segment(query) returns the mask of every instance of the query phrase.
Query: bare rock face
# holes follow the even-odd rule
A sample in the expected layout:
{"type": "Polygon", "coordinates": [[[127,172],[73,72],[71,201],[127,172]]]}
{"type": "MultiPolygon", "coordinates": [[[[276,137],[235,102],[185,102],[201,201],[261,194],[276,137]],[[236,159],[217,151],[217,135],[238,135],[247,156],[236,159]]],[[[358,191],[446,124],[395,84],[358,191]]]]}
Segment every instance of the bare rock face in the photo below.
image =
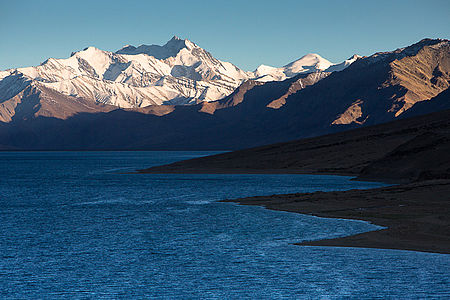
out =
{"type": "Polygon", "coordinates": [[[229,96],[217,101],[207,102],[203,102],[199,111],[210,114],[214,114],[215,111],[225,108],[235,106],[243,102],[245,97],[246,93],[255,87],[263,85],[263,83],[258,81],[248,80],[240,86],[231,94],[229,96]]]}
{"type": "Polygon", "coordinates": [[[340,115],[337,119],[332,122],[332,125],[346,125],[354,123],[361,124],[365,123],[363,119],[362,121],[358,120],[362,117],[362,111],[361,106],[363,102],[362,100],[358,100],[351,104],[352,105],[347,108],[345,112],[340,115]]]}
{"type": "Polygon", "coordinates": [[[393,60],[390,64],[391,70],[389,79],[384,84],[384,86],[394,85],[400,88],[403,93],[394,98],[393,104],[390,111],[395,113],[395,116],[398,116],[413,106],[417,102],[429,100],[448,88],[450,80],[450,45],[448,41],[444,41],[426,46],[427,40],[421,42],[426,45],[419,49],[416,54],[393,60]]]}
{"type": "Polygon", "coordinates": [[[279,98],[274,100],[267,105],[268,108],[277,109],[281,107],[286,104],[286,100],[290,95],[294,94],[303,89],[316,83],[330,74],[329,72],[314,72],[316,73],[311,73],[304,77],[300,77],[294,82],[290,86],[285,94],[279,98]]]}

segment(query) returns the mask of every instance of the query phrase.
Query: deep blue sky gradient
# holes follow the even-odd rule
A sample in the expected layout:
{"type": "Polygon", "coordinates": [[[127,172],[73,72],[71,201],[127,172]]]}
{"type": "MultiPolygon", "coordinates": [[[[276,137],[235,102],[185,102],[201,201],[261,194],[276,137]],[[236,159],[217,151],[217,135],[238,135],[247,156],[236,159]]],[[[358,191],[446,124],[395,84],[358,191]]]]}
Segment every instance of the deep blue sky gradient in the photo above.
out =
{"type": "Polygon", "coordinates": [[[354,54],[369,55],[379,51],[388,51],[414,43],[425,37],[450,39],[450,0],[382,0],[302,1],[298,0],[220,1],[145,1],[121,0],[97,1],[91,0],[61,1],[0,0],[0,69],[37,65],[49,57],[62,58],[68,57],[72,51],[80,50],[88,46],[94,46],[104,50],[115,51],[126,44],[163,44],[174,35],[191,40],[212,53],[217,58],[231,62],[246,70],[252,70],[262,63],[274,66],[281,66],[310,52],[317,53],[333,62],[339,62],[354,54]]]}

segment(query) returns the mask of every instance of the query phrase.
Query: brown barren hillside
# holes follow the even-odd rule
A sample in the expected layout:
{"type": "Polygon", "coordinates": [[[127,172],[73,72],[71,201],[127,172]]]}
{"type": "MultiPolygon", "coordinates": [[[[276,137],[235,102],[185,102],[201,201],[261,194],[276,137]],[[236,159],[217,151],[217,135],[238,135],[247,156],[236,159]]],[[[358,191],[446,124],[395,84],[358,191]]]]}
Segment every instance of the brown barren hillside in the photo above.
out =
{"type": "Polygon", "coordinates": [[[361,179],[400,181],[407,181],[423,178],[450,178],[450,110],[435,113],[329,135],[231,152],[217,155],[178,162],[169,165],[140,170],[140,173],[293,173],[332,174],[357,176],[361,179]]]}

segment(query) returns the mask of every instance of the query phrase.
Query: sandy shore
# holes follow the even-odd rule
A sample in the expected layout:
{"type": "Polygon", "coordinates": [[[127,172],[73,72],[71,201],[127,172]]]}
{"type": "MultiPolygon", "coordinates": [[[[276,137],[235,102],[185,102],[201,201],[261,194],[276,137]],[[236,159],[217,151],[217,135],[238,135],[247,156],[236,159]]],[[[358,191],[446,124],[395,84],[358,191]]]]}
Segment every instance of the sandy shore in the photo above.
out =
{"type": "Polygon", "coordinates": [[[433,180],[394,186],[364,190],[357,190],[326,192],[304,193],[252,197],[233,200],[225,200],[225,202],[234,202],[245,205],[254,205],[263,206],[269,209],[308,214],[323,217],[365,220],[388,228],[383,230],[369,232],[337,239],[322,240],[298,243],[302,245],[352,247],[396,249],[443,253],[450,254],[450,180],[433,180]]]}

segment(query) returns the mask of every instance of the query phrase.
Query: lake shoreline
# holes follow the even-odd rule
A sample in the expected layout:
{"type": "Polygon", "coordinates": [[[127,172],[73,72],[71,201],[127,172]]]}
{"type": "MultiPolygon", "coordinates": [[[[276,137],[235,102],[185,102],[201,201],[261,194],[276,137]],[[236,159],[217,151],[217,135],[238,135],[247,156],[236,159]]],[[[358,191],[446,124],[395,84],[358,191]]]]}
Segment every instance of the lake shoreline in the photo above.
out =
{"type": "Polygon", "coordinates": [[[339,238],[300,242],[295,245],[308,246],[352,247],[405,250],[450,254],[450,221],[448,217],[450,210],[450,202],[447,197],[450,193],[450,180],[431,180],[371,189],[356,189],[345,191],[302,193],[250,197],[237,199],[225,200],[221,202],[232,202],[244,205],[262,206],[268,209],[313,215],[319,217],[360,220],[367,221],[375,225],[387,228],[339,238]]]}
{"type": "MultiPolygon", "coordinates": [[[[367,178],[355,177],[350,180],[379,182],[393,185],[379,188],[365,189],[354,189],[346,191],[338,191],[271,195],[222,200],[221,202],[230,202],[246,205],[262,206],[268,209],[306,214],[322,217],[366,221],[387,229],[372,231],[340,238],[300,242],[295,245],[308,246],[322,246],[391,249],[450,254],[450,220],[446,220],[450,212],[450,179],[435,179],[411,182],[403,178],[382,178],[375,177],[367,178]]],[[[200,166],[195,166],[188,168],[172,168],[168,165],[135,171],[141,174],[155,174],[159,173],[170,174],[290,174],[316,175],[359,176],[357,172],[324,172],[289,169],[211,168],[200,166]]]]}

